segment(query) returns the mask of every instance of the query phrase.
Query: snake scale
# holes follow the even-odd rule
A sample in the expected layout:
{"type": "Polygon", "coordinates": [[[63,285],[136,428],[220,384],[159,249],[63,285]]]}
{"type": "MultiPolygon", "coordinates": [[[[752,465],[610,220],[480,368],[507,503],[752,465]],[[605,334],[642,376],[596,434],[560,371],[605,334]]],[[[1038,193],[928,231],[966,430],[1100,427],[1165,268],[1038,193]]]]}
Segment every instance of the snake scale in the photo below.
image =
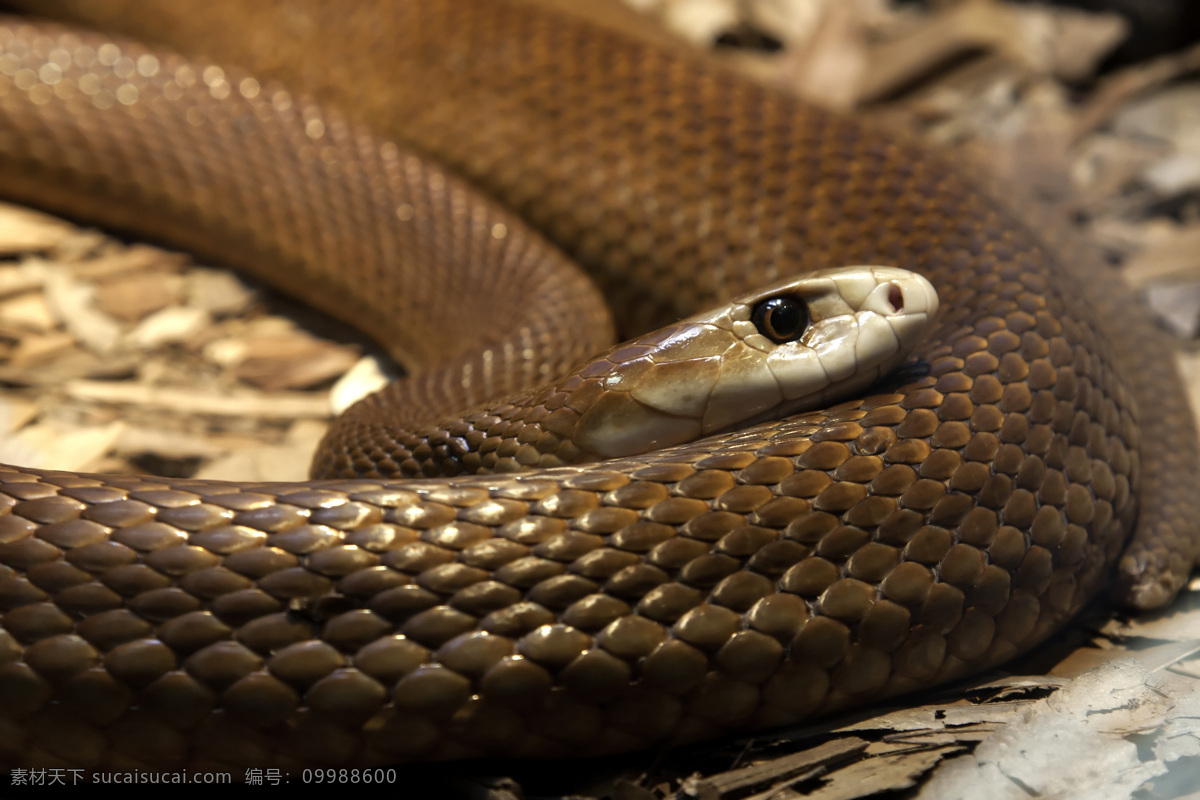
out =
{"type": "MultiPolygon", "coordinates": [[[[975,672],[1031,648],[1063,624],[1116,573],[1118,596],[1140,608],[1165,604],[1184,580],[1196,553],[1195,433],[1167,350],[1128,294],[1085,263],[1057,263],[1037,237],[941,158],[857,119],[824,113],[685,57],[540,8],[499,0],[37,3],[106,34],[11,18],[0,23],[0,172],[5,196],[171,243],[249,271],[386,341],[405,365],[436,378],[383,396],[418,409],[457,408],[543,380],[604,345],[612,324],[594,289],[541,239],[543,235],[595,277],[623,334],[640,332],[784,275],[847,263],[895,264],[924,273],[938,288],[944,312],[904,384],[828,408],[632,458],[516,474],[419,479],[388,478],[472,434],[455,428],[399,460],[387,419],[373,410],[336,426],[320,483],[248,485],[0,468],[0,761],[13,766],[164,767],[351,765],[491,755],[547,757],[618,752],[792,722],[975,672]],[[434,163],[444,164],[512,211],[488,204],[434,163]]],[[[515,459],[537,420],[494,420],[481,436],[515,459]]]]}

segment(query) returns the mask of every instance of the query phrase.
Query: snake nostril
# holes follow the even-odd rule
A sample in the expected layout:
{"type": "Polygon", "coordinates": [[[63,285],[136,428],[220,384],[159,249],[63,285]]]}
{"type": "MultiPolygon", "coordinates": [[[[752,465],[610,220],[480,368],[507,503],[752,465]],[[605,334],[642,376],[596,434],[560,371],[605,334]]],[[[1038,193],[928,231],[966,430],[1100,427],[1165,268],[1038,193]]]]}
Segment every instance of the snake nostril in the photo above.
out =
{"type": "Polygon", "coordinates": [[[887,298],[889,303],[891,304],[896,312],[904,310],[904,298],[903,293],[899,285],[895,283],[891,283],[888,288],[887,298]]]}

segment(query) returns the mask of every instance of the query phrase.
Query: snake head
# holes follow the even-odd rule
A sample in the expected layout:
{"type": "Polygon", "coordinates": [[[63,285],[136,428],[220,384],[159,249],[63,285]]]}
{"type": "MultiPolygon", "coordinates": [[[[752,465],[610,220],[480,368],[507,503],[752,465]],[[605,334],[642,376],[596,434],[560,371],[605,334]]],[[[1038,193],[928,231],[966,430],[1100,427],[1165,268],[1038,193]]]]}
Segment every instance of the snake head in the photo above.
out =
{"type": "Polygon", "coordinates": [[[926,333],[938,307],[937,293],[925,278],[900,268],[868,266],[823,270],[738,297],[726,305],[624,343],[577,371],[574,383],[586,402],[573,404],[579,415],[572,437],[576,445],[602,458],[630,456],[727,430],[812,409],[861,390],[900,364],[926,333]]]}

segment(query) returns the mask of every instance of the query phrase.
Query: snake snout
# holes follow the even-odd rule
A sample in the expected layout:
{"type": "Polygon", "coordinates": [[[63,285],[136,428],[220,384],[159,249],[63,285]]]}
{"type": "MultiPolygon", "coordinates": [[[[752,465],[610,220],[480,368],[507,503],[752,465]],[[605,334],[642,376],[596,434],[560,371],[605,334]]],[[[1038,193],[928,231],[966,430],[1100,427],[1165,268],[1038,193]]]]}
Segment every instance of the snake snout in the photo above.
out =
{"type": "MultiPolygon", "coordinates": [[[[929,281],[917,273],[894,267],[876,267],[861,268],[869,271],[877,285],[858,305],[858,310],[875,312],[886,317],[902,317],[924,314],[931,318],[937,310],[939,302],[936,290],[929,281]]],[[[854,305],[852,296],[847,296],[847,301],[854,305]]]]}

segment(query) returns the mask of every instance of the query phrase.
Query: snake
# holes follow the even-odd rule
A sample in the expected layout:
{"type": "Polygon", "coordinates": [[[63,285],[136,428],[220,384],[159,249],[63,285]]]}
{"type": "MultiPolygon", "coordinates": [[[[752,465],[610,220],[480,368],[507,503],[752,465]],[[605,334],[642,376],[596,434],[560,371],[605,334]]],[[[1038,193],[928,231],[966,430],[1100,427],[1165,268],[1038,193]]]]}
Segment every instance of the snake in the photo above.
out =
{"type": "Polygon", "coordinates": [[[1131,293],[1092,260],[1058,253],[1005,195],[956,162],[864,117],[820,111],[679,50],[533,3],[512,0],[100,2],[57,0],[35,6],[70,23],[6,17],[0,25],[0,192],[14,200],[168,243],[246,271],[356,325],[429,380],[401,383],[330,429],[312,483],[237,483],[1,468],[0,479],[0,760],[7,765],[118,768],[351,766],[484,756],[552,758],[657,748],[794,723],[979,672],[1037,646],[1102,590],[1135,609],[1167,604],[1197,558],[1196,436],[1168,346],[1131,293]],[[456,414],[564,375],[615,329],[632,338],[796,274],[851,264],[901,265],[928,278],[942,306],[909,372],[841,400],[689,439],[582,463],[523,460],[569,407],[548,394],[537,413],[492,411],[429,425],[428,408],[456,414]],[[499,473],[430,477],[439,462],[473,471],[488,457],[499,473]],[[420,411],[393,427],[397,399],[420,411]]]}

